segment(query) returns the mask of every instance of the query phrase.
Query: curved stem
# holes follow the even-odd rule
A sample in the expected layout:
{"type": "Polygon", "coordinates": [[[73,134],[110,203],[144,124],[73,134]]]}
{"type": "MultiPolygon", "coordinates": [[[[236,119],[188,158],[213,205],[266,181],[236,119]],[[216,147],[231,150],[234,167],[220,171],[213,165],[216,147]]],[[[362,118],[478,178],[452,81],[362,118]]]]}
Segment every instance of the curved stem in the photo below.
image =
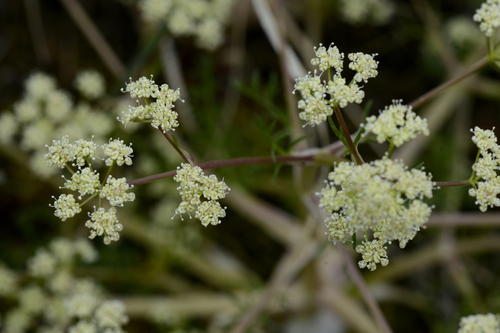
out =
{"type": "Polygon", "coordinates": [[[418,107],[442,91],[447,88],[451,86],[468,77],[487,65],[490,61],[489,57],[486,56],[474,64],[471,68],[464,73],[442,84],[421,96],[409,104],[413,109],[418,107]]]}
{"type": "MultiPolygon", "coordinates": [[[[252,157],[247,157],[213,161],[195,164],[204,170],[224,167],[235,166],[259,164],[269,164],[293,162],[300,162],[313,161],[316,155],[306,155],[304,156],[277,156],[274,158],[270,156],[252,157]]],[[[129,185],[138,185],[143,184],[157,180],[172,177],[177,174],[175,169],[170,171],[145,177],[133,180],[128,182],[129,185]]]]}
{"type": "Polygon", "coordinates": [[[364,163],[363,159],[362,158],[355,147],[351,137],[344,120],[341,112],[338,106],[336,106],[335,108],[334,106],[334,111],[338,121],[339,121],[340,126],[348,145],[348,147],[352,155],[355,159],[357,164],[360,165],[364,163]]]}

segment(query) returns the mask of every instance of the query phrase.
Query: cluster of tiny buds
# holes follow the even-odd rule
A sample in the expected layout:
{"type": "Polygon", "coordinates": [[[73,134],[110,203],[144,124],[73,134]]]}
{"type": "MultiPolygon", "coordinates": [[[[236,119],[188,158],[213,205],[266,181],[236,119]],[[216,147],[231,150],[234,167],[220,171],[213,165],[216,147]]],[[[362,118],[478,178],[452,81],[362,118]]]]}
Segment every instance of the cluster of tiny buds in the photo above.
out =
{"type": "Polygon", "coordinates": [[[366,124],[359,125],[365,129],[365,136],[371,132],[376,135],[377,142],[382,144],[385,140],[391,143],[396,147],[398,147],[405,143],[415,138],[417,134],[429,135],[427,120],[416,115],[411,106],[402,105],[402,100],[393,100],[391,105],[384,108],[384,110],[380,112],[379,116],[371,116],[366,119],[366,124]]]}
{"type": "Polygon", "coordinates": [[[497,143],[497,138],[493,130],[483,130],[478,127],[470,130],[474,133],[472,140],[478,148],[478,152],[476,160],[472,167],[473,173],[470,180],[473,187],[469,190],[469,195],[476,198],[476,204],[479,205],[482,212],[486,211],[488,207],[500,207],[500,200],[498,196],[500,193],[500,176],[496,173],[500,168],[500,147],[497,143]]]}
{"type": "Polygon", "coordinates": [[[50,242],[48,246],[37,249],[36,254],[27,261],[27,274],[19,274],[0,264],[0,297],[4,297],[9,300],[2,309],[2,332],[68,332],[72,333],[85,332],[92,333],[105,332],[124,333],[122,326],[128,322],[124,304],[117,300],[105,299],[103,289],[91,279],[77,277],[73,272],[73,267],[78,260],[87,263],[91,263],[97,261],[98,253],[87,239],[77,239],[55,238],[50,242]],[[7,310],[8,304],[12,304],[17,298],[18,304],[7,310]]]}
{"type": "Polygon", "coordinates": [[[490,313],[486,314],[471,315],[466,317],[462,317],[460,321],[460,327],[457,333],[467,333],[490,332],[500,332],[500,314],[495,314],[490,313]]]}
{"type": "Polygon", "coordinates": [[[142,98],[147,104],[143,105],[137,100],[138,106],[129,106],[128,111],[123,112],[122,117],[118,117],[119,121],[126,126],[129,122],[150,122],[152,127],[160,129],[164,132],[171,130],[174,131],[179,125],[177,120],[178,116],[177,112],[173,111],[175,101],[180,100],[180,90],[171,90],[167,84],[158,86],[153,79],[153,76],[149,79],[144,76],[133,82],[131,77],[130,82],[126,84],[126,88],[120,90],[124,93],[129,93],[132,98],[142,98]],[[148,103],[147,98],[155,98],[154,102],[148,103]]]}
{"type": "Polygon", "coordinates": [[[316,56],[311,62],[313,65],[318,67],[321,72],[318,76],[316,71],[296,80],[294,91],[300,91],[302,98],[298,103],[298,108],[302,110],[299,114],[300,118],[305,121],[312,126],[317,125],[326,120],[333,112],[333,108],[338,107],[344,108],[350,103],[361,103],[364,97],[364,92],[358,82],[367,82],[369,79],[377,76],[378,61],[373,60],[377,54],[354,53],[347,55],[350,61],[349,68],[357,73],[349,83],[342,75],[344,56],[333,43],[327,48],[321,44],[314,48],[316,56]],[[321,80],[321,75],[328,70],[328,79],[326,82],[321,80]],[[330,68],[334,69],[333,77],[330,76],[330,68]]]}
{"type": "Polygon", "coordinates": [[[232,5],[235,0],[184,0],[180,1],[154,0],[140,0],[138,4],[142,14],[144,21],[154,24],[163,21],[173,36],[193,36],[197,46],[209,50],[213,50],[223,42],[224,38],[224,25],[229,21],[232,5]]]}
{"type": "Polygon", "coordinates": [[[176,210],[175,214],[181,215],[185,213],[191,216],[190,213],[196,211],[195,218],[199,219],[205,227],[211,224],[216,225],[221,223],[220,219],[226,216],[225,207],[222,207],[217,200],[224,198],[230,189],[223,180],[219,182],[215,175],[205,176],[201,168],[188,163],[183,163],[177,169],[177,173],[173,180],[179,183],[178,189],[181,195],[182,201],[176,210]],[[207,201],[202,201],[200,197],[204,197],[207,201]]]}
{"type": "MultiPolygon", "coordinates": [[[[89,238],[93,239],[97,236],[103,236],[105,245],[119,239],[119,233],[122,229],[122,225],[118,221],[115,207],[121,207],[126,202],[135,200],[135,194],[128,191],[134,186],[128,184],[126,178],[115,178],[109,174],[114,165],[131,165],[133,149],[125,144],[121,139],[110,139],[108,143],[100,146],[92,142],[81,139],[70,144],[67,135],[60,140],[54,140],[52,145],[48,147],[49,152],[45,156],[48,166],[56,165],[62,168],[66,167],[72,174],[70,180],[63,177],[65,181],[63,188],[78,192],[78,200],[82,200],[83,196],[88,195],[92,197],[97,196],[101,199],[107,199],[111,208],[107,210],[102,207],[94,208],[94,212],[89,214],[90,219],[85,224],[91,231],[89,238]],[[108,168],[107,176],[101,183],[100,175],[92,166],[91,161],[96,158],[104,160],[108,168]],[[98,149],[103,153],[103,157],[98,156],[98,149]],[[70,167],[75,166],[79,168],[75,171],[70,167]]],[[[82,211],[83,203],[78,202],[73,194],[62,194],[57,198],[53,197],[55,201],[51,207],[55,208],[55,215],[63,221],[75,216],[82,211]]]]}
{"type": "Polygon", "coordinates": [[[500,0],[488,0],[482,4],[473,17],[473,20],[480,23],[479,29],[488,37],[492,37],[494,30],[500,26],[500,0]]]}

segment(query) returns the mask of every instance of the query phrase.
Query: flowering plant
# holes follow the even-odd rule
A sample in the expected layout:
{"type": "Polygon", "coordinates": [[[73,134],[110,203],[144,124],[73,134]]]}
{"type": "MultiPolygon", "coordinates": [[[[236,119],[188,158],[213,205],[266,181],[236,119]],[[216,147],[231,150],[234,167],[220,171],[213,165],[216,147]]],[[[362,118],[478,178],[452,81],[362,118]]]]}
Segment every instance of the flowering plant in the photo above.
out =
{"type": "MultiPolygon", "coordinates": [[[[406,331],[497,331],[499,324],[495,293],[499,271],[492,263],[498,246],[496,207],[500,207],[500,150],[495,133],[499,75],[487,69],[500,67],[500,44],[497,39],[500,2],[493,0],[454,7],[445,23],[435,4],[427,1],[358,0],[337,2],[197,0],[138,0],[93,4],[62,0],[64,13],[83,31],[76,44],[89,42],[96,52],[84,57],[66,54],[58,75],[53,62],[54,32],[44,33],[45,7],[27,6],[28,24],[42,71],[25,71],[0,99],[0,153],[5,159],[0,175],[5,222],[0,254],[0,330],[8,332],[189,332],[304,331],[297,317],[307,317],[307,331],[319,331],[324,319],[339,324],[339,331],[379,332],[406,331]],[[109,5],[130,13],[108,20],[113,23],[135,18],[134,24],[115,25],[130,44],[118,46],[116,31],[100,22],[109,5]],[[77,71],[71,66],[91,64],[96,68],[77,71]],[[349,42],[339,32],[350,28],[349,42]],[[409,318],[419,319],[410,329],[409,318]],[[132,59],[126,67],[121,59],[132,59]]],[[[0,38],[0,78],[13,77],[1,66],[3,43],[0,38]]],[[[64,52],[72,53],[71,43],[64,41],[64,52]]],[[[18,64],[9,54],[5,63],[18,64]]]]}

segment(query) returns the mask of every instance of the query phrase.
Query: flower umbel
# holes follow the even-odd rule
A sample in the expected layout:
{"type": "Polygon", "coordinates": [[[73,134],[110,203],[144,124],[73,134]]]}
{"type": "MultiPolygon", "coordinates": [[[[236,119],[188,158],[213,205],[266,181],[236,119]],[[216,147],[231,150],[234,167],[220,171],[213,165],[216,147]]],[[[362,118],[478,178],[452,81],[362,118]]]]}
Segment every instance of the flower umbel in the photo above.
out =
{"type": "Polygon", "coordinates": [[[180,100],[180,89],[174,90],[170,89],[168,85],[164,84],[160,86],[156,85],[152,78],[141,77],[137,81],[133,81],[130,77],[130,83],[126,83],[126,88],[121,92],[128,92],[132,98],[142,98],[147,104],[142,106],[137,100],[138,106],[136,107],[130,106],[128,112],[123,112],[122,117],[117,119],[125,125],[131,122],[149,122],[155,128],[161,129],[164,133],[170,130],[174,131],[179,125],[177,120],[178,116],[177,112],[173,111],[175,101],[180,100]],[[147,98],[155,98],[154,102],[148,103],[147,98]]]}
{"type": "Polygon", "coordinates": [[[488,313],[490,314],[471,315],[466,317],[462,317],[460,321],[460,327],[457,333],[468,333],[491,332],[500,332],[500,315],[496,314],[488,313]]]}
{"type": "Polygon", "coordinates": [[[378,117],[372,116],[366,119],[366,125],[364,125],[365,131],[366,129],[365,135],[371,132],[375,134],[379,143],[386,141],[388,141],[398,147],[416,137],[417,134],[429,135],[429,132],[426,119],[422,119],[413,112],[411,106],[402,105],[402,100],[393,100],[393,104],[385,107],[378,117]]]}
{"type": "Polygon", "coordinates": [[[473,20],[480,23],[480,30],[488,37],[492,37],[494,30],[500,26],[500,0],[488,0],[484,3],[483,3],[473,16],[473,20]]]}
{"type": "Polygon", "coordinates": [[[328,217],[325,221],[328,231],[329,240],[335,242],[339,241],[344,242],[350,240],[355,233],[359,231],[365,233],[371,228],[374,240],[370,241],[365,237],[364,242],[355,249],[363,255],[363,260],[358,264],[362,268],[367,267],[373,271],[377,264],[387,265],[388,261],[384,245],[396,240],[402,248],[412,239],[427,220],[431,212],[431,207],[421,201],[424,197],[431,198],[433,185],[430,174],[414,169],[410,170],[401,162],[385,158],[360,165],[344,162],[339,163],[329,175],[326,187],[319,193],[320,199],[320,205],[325,211],[328,217]]]}
{"type": "Polygon", "coordinates": [[[317,125],[326,120],[328,116],[331,116],[335,107],[345,107],[350,103],[361,103],[364,97],[364,92],[357,83],[362,81],[366,83],[368,79],[372,78],[377,76],[378,61],[373,60],[376,54],[353,53],[348,55],[350,61],[349,68],[356,72],[352,80],[348,83],[342,75],[344,54],[340,52],[336,46],[331,43],[328,49],[321,44],[315,50],[316,57],[311,60],[312,65],[319,67],[321,73],[309,73],[304,77],[296,79],[294,89],[300,91],[302,98],[298,104],[298,108],[302,110],[298,116],[312,126],[317,125]],[[321,76],[326,70],[328,75],[326,82],[321,80],[321,76]],[[330,69],[335,70],[330,74],[330,69]]]}
{"type": "Polygon", "coordinates": [[[182,201],[176,210],[176,214],[181,214],[195,212],[195,217],[199,219],[205,227],[211,224],[216,225],[221,223],[220,218],[225,217],[225,208],[221,207],[217,200],[224,198],[231,189],[222,181],[218,181],[216,175],[205,176],[202,169],[198,166],[194,166],[188,163],[183,163],[177,169],[177,173],[174,180],[180,184],[178,188],[182,198],[182,201]],[[207,201],[201,200],[202,195],[207,201]]]}
{"type": "MultiPolygon", "coordinates": [[[[107,212],[101,205],[101,200],[98,209],[94,208],[94,212],[89,214],[90,218],[85,225],[92,230],[89,238],[93,239],[97,236],[104,236],[104,243],[108,244],[119,239],[118,232],[122,230],[122,225],[118,223],[115,206],[123,206],[124,202],[135,200],[135,194],[128,192],[132,187],[127,183],[126,178],[115,178],[109,174],[114,165],[132,165],[131,157],[134,149],[124,144],[123,140],[115,139],[110,139],[108,144],[100,146],[91,141],[80,139],[72,144],[65,135],[61,140],[54,140],[52,146],[48,147],[49,153],[44,156],[49,166],[56,165],[62,168],[66,167],[72,174],[71,179],[67,179],[63,187],[79,193],[78,199],[83,201],[83,196],[90,195],[85,202],[96,196],[107,199],[111,207],[107,212]],[[109,166],[105,179],[101,183],[99,172],[92,167],[91,162],[94,158],[105,159],[106,166],[109,166]],[[104,152],[104,157],[97,156],[98,151],[104,152]],[[79,168],[75,171],[71,168],[77,166],[79,168]]],[[[82,203],[77,202],[72,194],[61,194],[52,205],[55,209],[55,215],[63,221],[74,216],[82,211],[82,203]]]]}
{"type": "Polygon", "coordinates": [[[500,198],[497,197],[500,193],[500,177],[497,172],[500,168],[500,147],[497,143],[497,138],[492,130],[483,130],[477,127],[470,131],[474,133],[472,140],[478,147],[478,154],[475,162],[472,167],[473,172],[470,181],[473,187],[469,191],[469,195],[476,198],[476,204],[480,206],[480,211],[486,212],[488,207],[500,207],[500,198]]]}

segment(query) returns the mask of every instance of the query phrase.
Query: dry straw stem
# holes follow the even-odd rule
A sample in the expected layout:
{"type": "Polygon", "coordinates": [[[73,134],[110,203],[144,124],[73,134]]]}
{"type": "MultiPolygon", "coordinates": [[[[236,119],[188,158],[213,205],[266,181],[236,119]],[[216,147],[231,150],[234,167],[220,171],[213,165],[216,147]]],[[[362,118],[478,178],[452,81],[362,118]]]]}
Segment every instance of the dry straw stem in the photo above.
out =
{"type": "Polygon", "coordinates": [[[66,9],[74,21],[97,53],[116,78],[122,78],[125,74],[125,67],[122,62],[111,47],[84,9],[77,0],[60,0],[60,1],[66,9]]]}
{"type": "Polygon", "coordinates": [[[454,245],[454,249],[450,249],[449,246],[445,246],[438,240],[431,245],[412,252],[405,252],[405,255],[390,261],[392,262],[383,269],[372,272],[367,277],[367,283],[370,284],[383,281],[387,283],[392,280],[398,279],[413,273],[427,268],[431,266],[445,262],[449,257],[450,250],[454,250],[457,256],[470,255],[497,251],[500,250],[500,236],[492,235],[478,237],[461,240],[457,240],[454,245]]]}
{"type": "Polygon", "coordinates": [[[301,231],[302,237],[289,247],[287,251],[281,258],[274,270],[266,286],[262,295],[249,311],[242,317],[238,323],[229,333],[245,333],[247,329],[261,312],[262,312],[273,297],[275,297],[286,290],[296,276],[310,261],[314,259],[315,255],[318,251],[320,244],[317,239],[317,225],[315,219],[309,218],[301,231]]]}
{"type": "Polygon", "coordinates": [[[234,210],[251,221],[273,239],[285,246],[294,243],[301,233],[301,221],[294,216],[258,198],[242,188],[232,185],[230,194],[223,200],[234,210]]]}
{"type": "MultiPolygon", "coordinates": [[[[216,293],[204,291],[192,292],[165,297],[158,296],[148,297],[124,297],[120,299],[126,306],[128,316],[143,318],[151,317],[151,313],[159,309],[165,308],[166,312],[170,313],[181,318],[204,317],[210,317],[217,316],[222,314],[229,317],[236,317],[241,309],[251,302],[258,298],[262,297],[263,292],[240,292],[235,295],[229,296],[218,292],[216,293]]],[[[304,290],[300,284],[294,284],[287,288],[286,299],[286,310],[291,311],[303,311],[309,306],[308,299],[308,295],[304,290]]],[[[267,313],[279,313],[284,310],[282,302],[279,299],[267,305],[265,309],[267,313]]]]}
{"type": "Polygon", "coordinates": [[[176,87],[180,89],[183,101],[183,103],[176,103],[176,108],[178,111],[179,119],[182,124],[183,130],[187,133],[193,133],[199,129],[195,120],[190,103],[189,92],[185,81],[180,58],[176,48],[174,39],[168,35],[162,38],[159,44],[160,52],[160,60],[162,64],[164,77],[167,79],[167,83],[172,87],[176,87]]]}
{"type": "Polygon", "coordinates": [[[488,311],[483,304],[486,304],[480,299],[478,291],[475,287],[471,277],[464,264],[462,263],[454,250],[454,244],[456,240],[452,230],[448,229],[444,229],[440,238],[442,243],[450,249],[448,257],[445,261],[444,265],[452,278],[452,280],[457,288],[472,308],[474,313],[485,313],[488,311]]]}
{"type": "Polygon", "coordinates": [[[114,267],[93,267],[74,268],[76,275],[90,277],[99,281],[116,285],[122,283],[125,285],[132,285],[139,287],[155,288],[157,290],[167,292],[170,294],[180,294],[192,291],[195,287],[187,281],[169,272],[167,264],[164,270],[154,265],[149,265],[139,268],[135,267],[126,269],[114,267]]]}
{"type": "Polygon", "coordinates": [[[345,281],[344,270],[342,266],[342,260],[338,251],[328,242],[325,248],[315,261],[314,267],[318,281],[314,281],[316,288],[316,298],[319,303],[341,317],[355,332],[368,333],[381,333],[377,325],[365,310],[364,304],[344,292],[346,290],[345,281]]]}
{"type": "Polygon", "coordinates": [[[362,277],[358,267],[355,264],[353,260],[349,255],[344,248],[344,244],[338,243],[337,248],[347,266],[347,270],[349,274],[358,288],[362,296],[383,332],[388,333],[392,333],[392,330],[374,298],[372,294],[369,290],[363,278],[362,277]]]}
{"type": "Polygon", "coordinates": [[[215,269],[213,261],[203,253],[184,253],[170,252],[168,245],[163,238],[159,237],[159,235],[148,232],[140,218],[130,213],[125,216],[120,216],[120,221],[123,225],[123,229],[122,233],[128,238],[150,249],[154,253],[158,253],[165,252],[172,256],[177,261],[184,264],[184,268],[197,276],[201,279],[214,286],[225,289],[238,288],[247,286],[255,281],[254,275],[248,270],[225,270],[221,268],[215,269]]]}
{"type": "MultiPolygon", "coordinates": [[[[293,86],[291,80],[295,78],[289,76],[288,63],[286,53],[286,47],[291,47],[286,42],[284,30],[284,26],[283,13],[284,7],[281,0],[271,0],[272,8],[273,9],[276,21],[276,25],[272,25],[277,29],[276,33],[279,35],[278,57],[279,61],[284,93],[291,126],[291,139],[294,140],[303,136],[304,132],[299,119],[296,99],[293,93],[293,86]]],[[[299,143],[299,147],[303,147],[307,143],[303,141],[299,143]]]]}
{"type": "Polygon", "coordinates": [[[496,213],[442,213],[438,212],[432,214],[429,219],[428,223],[426,225],[430,227],[472,227],[476,228],[485,227],[496,227],[500,226],[500,214],[496,213]]]}
{"type": "MultiPolygon", "coordinates": [[[[279,54],[279,51],[282,47],[279,35],[278,24],[266,0],[252,0],[253,7],[262,28],[275,52],[279,54]]],[[[301,77],[306,75],[306,70],[290,45],[286,44],[284,46],[288,73],[291,78],[301,77]]]]}

